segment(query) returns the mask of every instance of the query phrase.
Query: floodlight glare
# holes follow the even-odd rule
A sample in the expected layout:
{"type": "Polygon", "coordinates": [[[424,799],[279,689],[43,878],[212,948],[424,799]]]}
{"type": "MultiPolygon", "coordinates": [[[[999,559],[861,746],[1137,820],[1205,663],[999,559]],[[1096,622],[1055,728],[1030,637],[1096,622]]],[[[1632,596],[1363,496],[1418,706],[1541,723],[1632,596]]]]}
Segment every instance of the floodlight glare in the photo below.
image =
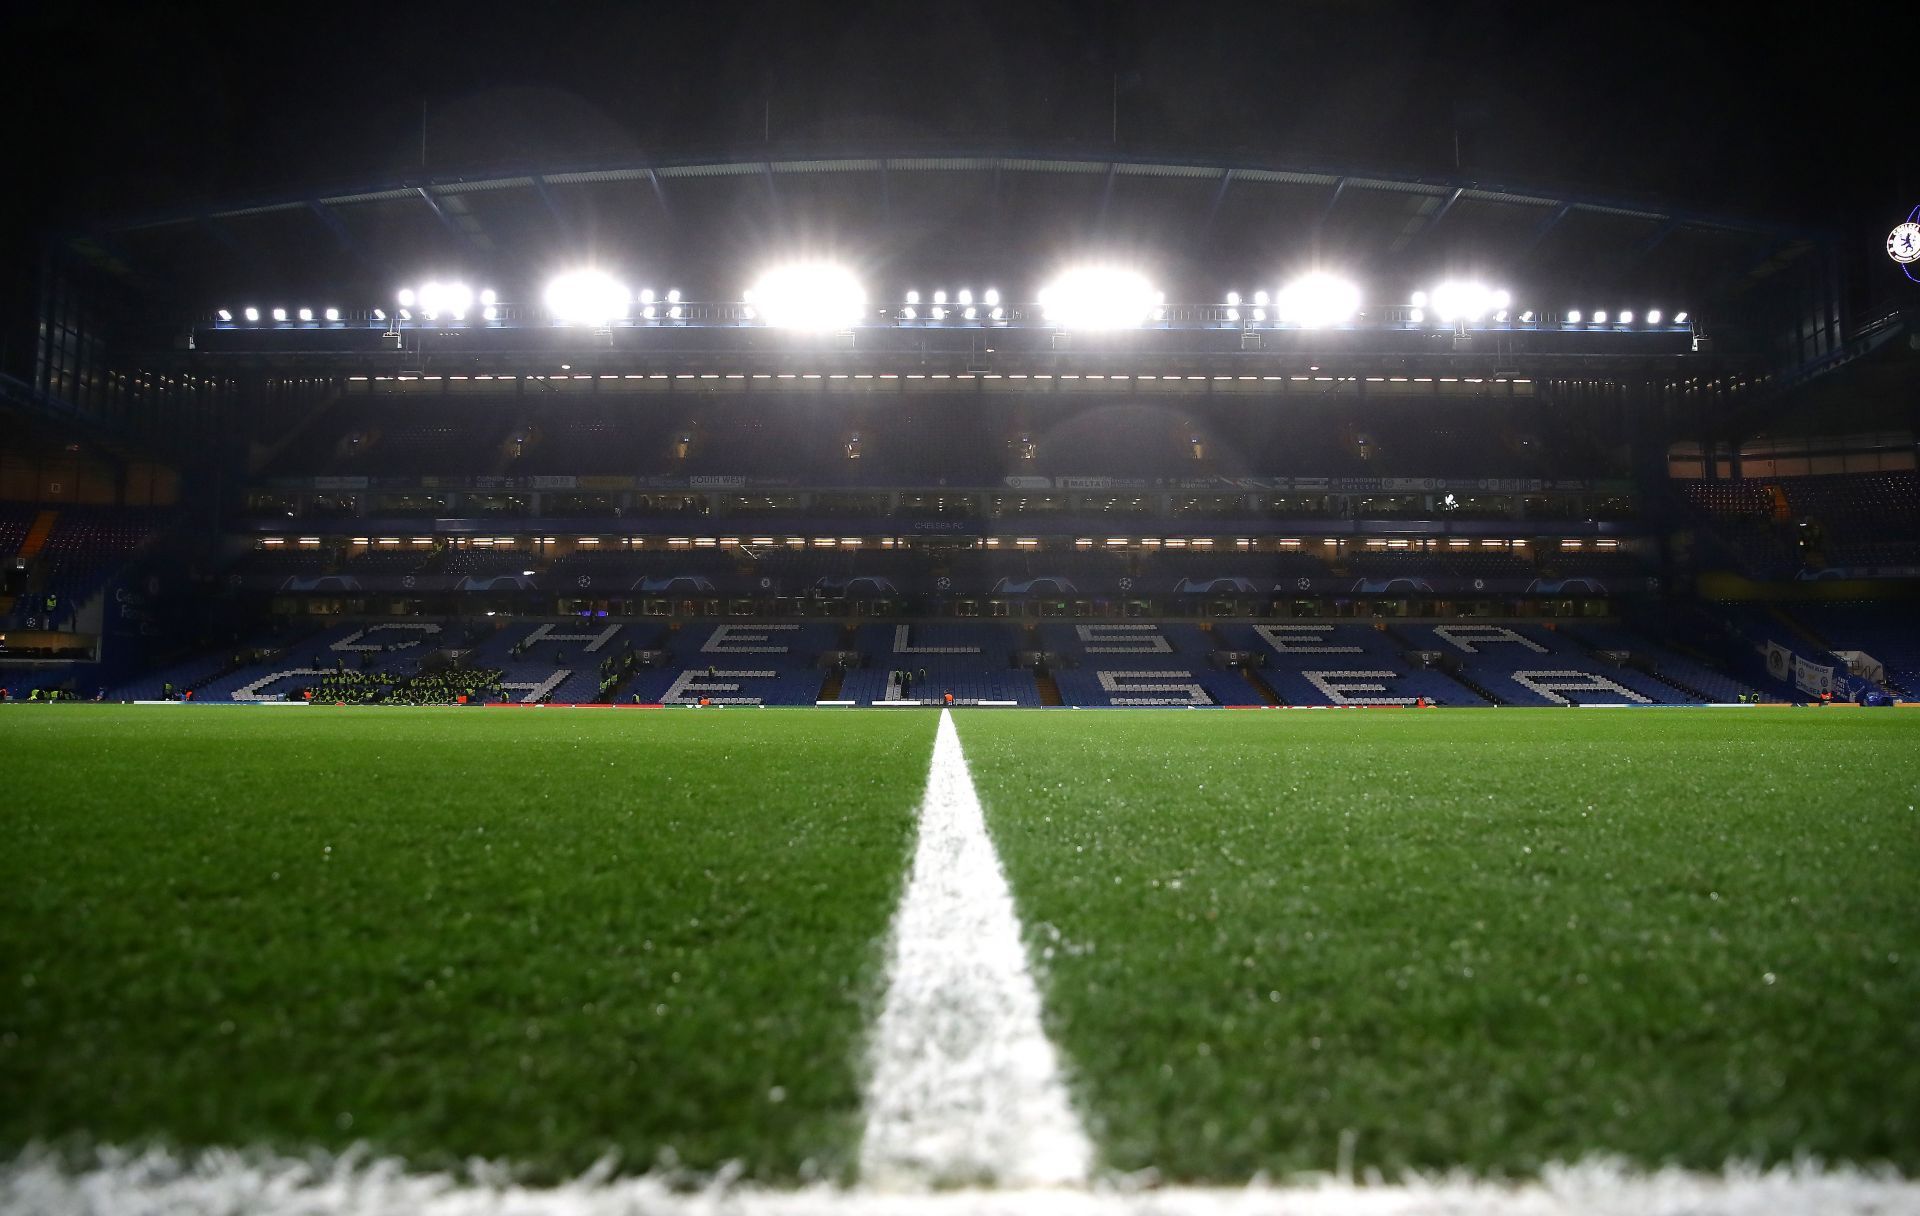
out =
{"type": "Polygon", "coordinates": [[[1448,281],[1438,285],[1432,290],[1431,299],[1438,320],[1444,323],[1458,321],[1477,322],[1499,304],[1505,293],[1492,291],[1481,283],[1469,281],[1448,281]]]}
{"type": "Polygon", "coordinates": [[[1348,281],[1329,274],[1315,272],[1295,280],[1282,289],[1277,296],[1277,317],[1281,322],[1295,324],[1308,329],[1343,324],[1351,320],[1359,308],[1360,294],[1358,287],[1348,281]]]}
{"type": "Polygon", "coordinates": [[[1604,324],[1607,320],[1607,313],[1603,310],[1596,310],[1593,314],[1592,319],[1595,324],[1604,324]]]}
{"type": "Polygon", "coordinates": [[[403,321],[412,321],[412,313],[408,309],[402,308],[398,314],[399,319],[403,321]]]}
{"type": "Polygon", "coordinates": [[[1000,305],[1000,294],[996,288],[989,288],[983,293],[982,302],[991,307],[1000,305]]]}
{"type": "Polygon", "coordinates": [[[479,294],[479,301],[484,306],[493,306],[497,301],[497,295],[493,289],[483,289],[479,294]]]}
{"type": "Polygon", "coordinates": [[[990,318],[994,321],[1003,321],[1005,318],[1005,311],[1003,307],[996,306],[991,309],[990,318]]]}
{"type": "Polygon", "coordinates": [[[1618,314],[1618,319],[1621,324],[1632,324],[1635,315],[1630,311],[1623,311],[1618,314]]]}
{"type": "Polygon", "coordinates": [[[376,308],[371,311],[372,319],[378,321],[385,321],[387,318],[383,309],[376,308]]]}
{"type": "Polygon", "coordinates": [[[412,307],[416,301],[416,292],[411,288],[401,288],[397,295],[397,302],[403,307],[412,307]]]}
{"type": "Polygon", "coordinates": [[[907,320],[914,320],[917,316],[917,311],[911,304],[903,309],[903,318],[907,320]]]}
{"type": "Polygon", "coordinates": [[[654,302],[656,298],[654,290],[650,288],[644,288],[639,291],[638,296],[639,301],[643,304],[650,304],[654,302]]]}
{"type": "Polygon", "coordinates": [[[975,307],[969,305],[964,308],[963,313],[963,318],[970,321],[976,319],[977,313],[975,307]]]}
{"type": "Polygon", "coordinates": [[[1229,291],[1225,297],[1225,302],[1228,307],[1237,307],[1241,302],[1241,298],[1239,293],[1235,291],[1229,291]]]}
{"type": "Polygon", "coordinates": [[[1577,324],[1582,320],[1582,312],[1576,308],[1568,311],[1565,315],[1566,322],[1577,324]]]}
{"type": "Polygon", "coordinates": [[[669,289],[666,296],[667,302],[678,304],[681,300],[681,293],[679,289],[669,289]]]}
{"type": "Polygon", "coordinates": [[[220,321],[229,322],[233,319],[230,310],[225,309],[221,309],[217,311],[217,316],[220,321]]]}
{"type": "Polygon", "coordinates": [[[943,289],[937,289],[933,295],[933,303],[938,304],[942,304],[946,303],[947,297],[947,292],[943,289]]]}
{"type": "Polygon", "coordinates": [[[550,281],[544,296],[546,306],[555,323],[601,326],[627,316],[631,295],[627,288],[602,271],[582,270],[563,274],[550,281]]]}
{"type": "Polygon", "coordinates": [[[257,307],[249,307],[244,310],[244,316],[247,321],[252,322],[257,322],[260,318],[260,313],[257,307]]]}
{"type": "Polygon", "coordinates": [[[752,288],[752,296],[766,324],[774,327],[805,330],[830,330],[847,328],[863,318],[867,294],[853,273],[844,266],[825,262],[800,262],[774,268],[764,273],[752,288]]]}
{"type": "Polygon", "coordinates": [[[1240,312],[1238,308],[1230,305],[1226,311],[1226,319],[1229,321],[1236,321],[1240,320],[1240,312]]]}
{"type": "Polygon", "coordinates": [[[1267,319],[1267,311],[1263,308],[1254,308],[1252,315],[1252,319],[1256,322],[1265,322],[1267,319]]]}
{"type": "Polygon", "coordinates": [[[297,310],[297,316],[300,321],[309,322],[313,321],[313,312],[311,308],[303,307],[297,310]]]}
{"type": "Polygon", "coordinates": [[[1520,313],[1519,318],[1520,322],[1525,323],[1532,323],[1535,318],[1534,310],[1526,310],[1520,313]]]}
{"type": "Polygon", "coordinates": [[[1505,309],[1511,304],[1511,293],[1505,289],[1495,290],[1492,296],[1492,304],[1499,309],[1505,309]]]}
{"type": "Polygon", "coordinates": [[[1264,290],[1255,291],[1254,302],[1257,306],[1266,307],[1270,302],[1270,297],[1268,292],[1264,290]]]}
{"type": "Polygon", "coordinates": [[[930,315],[932,320],[939,321],[943,321],[946,319],[947,311],[945,307],[937,304],[931,310],[930,315]]]}
{"type": "Polygon", "coordinates": [[[1674,323],[1679,324],[1687,324],[1689,313],[1683,310],[1675,314],[1674,319],[1674,323]]]}
{"type": "Polygon", "coordinates": [[[1108,266],[1084,266],[1066,270],[1038,294],[1045,320],[1070,329],[1112,329],[1137,327],[1153,317],[1162,298],[1143,274],[1132,270],[1108,266]]]}
{"type": "Polygon", "coordinates": [[[962,306],[973,304],[973,294],[970,288],[963,288],[958,292],[957,301],[962,306]]]}
{"type": "Polygon", "coordinates": [[[325,320],[331,322],[337,322],[340,318],[340,313],[338,308],[332,307],[325,309],[323,315],[325,320]]]}
{"type": "Polygon", "coordinates": [[[1657,325],[1661,323],[1663,314],[1660,310],[1654,309],[1647,312],[1647,323],[1657,325]]]}
{"type": "Polygon", "coordinates": [[[287,320],[287,312],[285,308],[276,308],[272,310],[272,317],[275,322],[283,322],[287,320]]]}
{"type": "Polygon", "coordinates": [[[920,293],[916,290],[909,290],[906,294],[905,300],[908,305],[917,305],[920,301],[920,293]]]}
{"type": "Polygon", "coordinates": [[[1411,305],[1417,308],[1421,308],[1425,307],[1428,301],[1428,294],[1424,291],[1416,291],[1411,294],[1410,301],[1411,305]]]}
{"type": "Polygon", "coordinates": [[[498,310],[495,305],[489,304],[483,307],[482,312],[483,319],[490,321],[494,321],[498,319],[498,310]]]}
{"type": "Polygon", "coordinates": [[[657,308],[652,304],[646,304],[642,309],[642,318],[648,320],[654,320],[657,316],[657,308]]]}
{"type": "Polygon", "coordinates": [[[1509,321],[1509,313],[1504,307],[1495,312],[1493,318],[1496,323],[1505,324],[1509,321]]]}
{"type": "Polygon", "coordinates": [[[432,320],[442,313],[450,314],[456,319],[462,319],[472,305],[474,297],[472,290],[468,285],[458,281],[444,283],[429,281],[419,287],[417,298],[421,310],[427,319],[432,320]]]}
{"type": "Polygon", "coordinates": [[[1412,309],[1409,315],[1409,320],[1416,324],[1423,323],[1425,319],[1425,314],[1423,309],[1417,307],[1412,309]]]}

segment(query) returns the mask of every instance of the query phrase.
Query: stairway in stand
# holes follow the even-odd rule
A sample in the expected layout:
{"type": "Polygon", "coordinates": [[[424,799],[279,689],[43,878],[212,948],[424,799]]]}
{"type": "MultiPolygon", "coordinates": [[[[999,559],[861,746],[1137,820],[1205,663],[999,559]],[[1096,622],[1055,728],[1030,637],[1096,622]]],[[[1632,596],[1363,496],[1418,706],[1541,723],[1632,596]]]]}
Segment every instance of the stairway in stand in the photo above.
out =
{"type": "Polygon", "coordinates": [[[38,512],[34,521],[22,541],[18,554],[20,559],[29,559],[39,555],[57,522],[58,512],[54,510],[43,510],[38,512]]]}

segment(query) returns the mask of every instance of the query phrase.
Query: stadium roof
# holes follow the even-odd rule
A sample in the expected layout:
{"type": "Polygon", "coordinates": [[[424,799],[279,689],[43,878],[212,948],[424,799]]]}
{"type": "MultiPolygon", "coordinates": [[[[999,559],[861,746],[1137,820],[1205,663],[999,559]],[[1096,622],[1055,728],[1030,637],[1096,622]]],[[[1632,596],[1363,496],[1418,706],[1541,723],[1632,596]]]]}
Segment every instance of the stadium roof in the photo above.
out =
{"type": "Polygon", "coordinates": [[[524,289],[570,258],[614,261],[714,299],[731,298],[752,263],[801,243],[847,251],[868,261],[878,288],[943,274],[1018,286],[1068,249],[1117,249],[1158,265],[1168,288],[1196,299],[1265,283],[1310,261],[1336,265],[1385,289],[1460,266],[1545,290],[1683,293],[1696,302],[1792,264],[1825,239],[1820,230],[1633,199],[1500,182],[1260,160],[1054,151],[840,146],[562,164],[364,180],[337,187],[127,217],[68,234],[67,244],[92,264],[162,286],[165,293],[205,306],[221,294],[245,291],[376,293],[339,301],[346,306],[372,304],[425,268],[451,266],[524,289]]]}

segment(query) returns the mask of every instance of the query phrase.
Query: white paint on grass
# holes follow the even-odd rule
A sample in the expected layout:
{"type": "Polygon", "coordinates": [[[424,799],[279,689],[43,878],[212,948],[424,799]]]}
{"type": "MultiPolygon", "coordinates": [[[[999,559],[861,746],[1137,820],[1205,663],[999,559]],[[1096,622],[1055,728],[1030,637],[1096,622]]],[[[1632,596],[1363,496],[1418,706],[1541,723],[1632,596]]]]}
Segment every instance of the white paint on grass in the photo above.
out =
{"type": "Polygon", "coordinates": [[[1011,1187],[1045,1187],[1085,1183],[1092,1163],[1092,1146],[1071,1106],[1055,1053],[1042,1028],[1040,998],[1029,968],[1012,897],[989,836],[950,711],[941,711],[912,866],[892,930],[885,1001],[874,1032],[860,1168],[863,1187],[884,1189],[988,1183],[1011,1187]]]}
{"type": "Polygon", "coordinates": [[[1920,1211],[1920,1185],[1888,1173],[1802,1164],[1765,1170],[1734,1167],[1717,1174],[1668,1169],[1646,1174],[1605,1160],[1547,1168],[1537,1180],[1513,1184],[1454,1174],[1416,1177],[1393,1183],[1316,1178],[1285,1186],[1255,1184],[1242,1188],[1086,1188],[966,1189],[908,1195],[817,1186],[785,1191],[744,1187],[723,1177],[702,1183],[658,1176],[615,1178],[600,1169],[550,1189],[516,1186],[505,1168],[478,1163],[464,1180],[442,1173],[410,1173],[399,1163],[354,1153],[296,1158],[218,1150],[186,1162],[161,1149],[135,1155],[105,1152],[89,1167],[73,1171],[52,1154],[31,1149],[11,1163],[0,1163],[0,1212],[56,1216],[1177,1216],[1819,1216],[1885,1216],[1920,1211]]]}

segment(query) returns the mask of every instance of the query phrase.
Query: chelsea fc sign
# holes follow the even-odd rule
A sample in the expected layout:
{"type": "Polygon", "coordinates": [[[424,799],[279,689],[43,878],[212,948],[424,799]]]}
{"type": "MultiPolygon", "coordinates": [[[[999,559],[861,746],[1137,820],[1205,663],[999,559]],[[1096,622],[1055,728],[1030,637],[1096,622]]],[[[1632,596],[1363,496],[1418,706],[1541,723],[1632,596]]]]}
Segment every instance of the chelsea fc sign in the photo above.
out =
{"type": "Polygon", "coordinates": [[[1893,228],[1887,237],[1886,249],[1889,256],[1902,270],[1910,280],[1920,282],[1920,277],[1916,277],[1913,266],[1920,261],[1920,207],[1915,207],[1906,220],[1893,228]]]}

